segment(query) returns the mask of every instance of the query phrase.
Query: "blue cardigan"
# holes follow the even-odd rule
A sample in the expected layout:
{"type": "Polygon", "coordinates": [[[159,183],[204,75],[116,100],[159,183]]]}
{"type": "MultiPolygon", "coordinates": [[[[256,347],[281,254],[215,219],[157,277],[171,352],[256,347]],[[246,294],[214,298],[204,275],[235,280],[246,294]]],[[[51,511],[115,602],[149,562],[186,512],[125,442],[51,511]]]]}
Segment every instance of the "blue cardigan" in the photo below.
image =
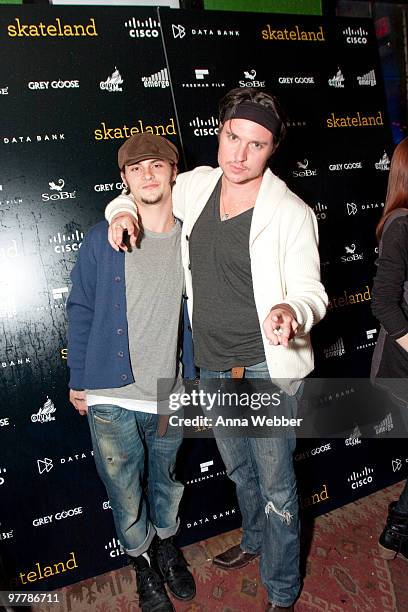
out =
{"type": "MultiPolygon", "coordinates": [[[[76,263],[71,273],[72,287],[67,303],[68,327],[68,365],[70,369],[70,377],[69,386],[74,389],[85,389],[118,388],[134,382],[130,359],[126,307],[125,266],[125,253],[121,251],[117,252],[110,246],[107,238],[108,226],[107,221],[102,221],[90,229],[83,240],[76,263]]],[[[196,373],[193,361],[193,352],[191,330],[188,320],[187,310],[184,303],[182,360],[184,368],[183,374],[185,378],[194,378],[196,373]]]]}

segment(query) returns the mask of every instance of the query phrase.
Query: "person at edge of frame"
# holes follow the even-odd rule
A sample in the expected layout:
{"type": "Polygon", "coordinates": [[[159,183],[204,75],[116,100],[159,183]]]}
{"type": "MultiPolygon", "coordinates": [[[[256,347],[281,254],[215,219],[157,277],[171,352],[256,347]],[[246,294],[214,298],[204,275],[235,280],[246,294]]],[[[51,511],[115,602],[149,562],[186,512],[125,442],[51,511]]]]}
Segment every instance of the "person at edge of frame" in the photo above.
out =
{"type": "MultiPolygon", "coordinates": [[[[68,363],[70,370],[70,401],[81,415],[87,412],[97,470],[107,490],[118,537],[136,574],[139,605],[143,612],[173,612],[174,608],[165,588],[165,582],[174,597],[184,601],[191,600],[196,592],[194,579],[181,552],[172,540],[179,527],[178,510],[184,487],[175,477],[176,456],[183,437],[182,428],[167,428],[168,416],[158,414],[157,379],[168,379],[170,389],[180,385],[179,343],[183,310],[184,277],[180,252],[181,224],[173,215],[171,193],[177,172],[178,152],[176,146],[160,136],[144,133],[131,136],[118,150],[118,164],[126,190],[137,203],[142,232],[136,249],[117,253],[108,245],[106,220],[96,224],[86,235],[71,275],[72,287],[67,304],[68,322],[68,363]]],[[[184,335],[184,376],[192,377],[192,349],[184,335]]]]}
{"type": "MultiPolygon", "coordinates": [[[[313,211],[267,168],[267,162],[283,139],[286,129],[279,103],[273,95],[257,88],[236,88],[226,94],[219,105],[218,168],[199,167],[178,176],[173,192],[173,210],[182,220],[182,258],[186,279],[187,305],[192,323],[195,362],[200,368],[200,379],[240,377],[273,379],[290,414],[295,414],[304,378],[314,367],[309,330],[325,315],[328,299],[320,278],[317,222],[313,211]]],[[[228,474],[235,484],[242,520],[242,543],[213,558],[213,564],[224,569],[240,568],[259,555],[261,577],[268,594],[267,610],[291,610],[300,590],[298,497],[293,461],[296,438],[293,433],[287,437],[215,439],[228,474]]],[[[123,232],[126,228],[134,244],[137,233],[137,211],[132,198],[122,194],[108,205],[105,214],[110,223],[109,240],[114,249],[127,249],[123,242],[123,232]]]]}
{"type": "MultiPolygon", "coordinates": [[[[376,228],[376,235],[379,242],[379,256],[376,262],[377,268],[372,295],[372,312],[382,325],[373,355],[371,377],[374,383],[386,389],[393,403],[399,408],[406,431],[408,427],[408,298],[407,292],[408,274],[408,138],[404,138],[395,148],[391,161],[386,200],[382,216],[376,228]]],[[[408,482],[407,480],[398,500],[390,503],[386,523],[379,539],[379,551],[382,558],[390,560],[400,555],[408,561],[408,482]]]]}

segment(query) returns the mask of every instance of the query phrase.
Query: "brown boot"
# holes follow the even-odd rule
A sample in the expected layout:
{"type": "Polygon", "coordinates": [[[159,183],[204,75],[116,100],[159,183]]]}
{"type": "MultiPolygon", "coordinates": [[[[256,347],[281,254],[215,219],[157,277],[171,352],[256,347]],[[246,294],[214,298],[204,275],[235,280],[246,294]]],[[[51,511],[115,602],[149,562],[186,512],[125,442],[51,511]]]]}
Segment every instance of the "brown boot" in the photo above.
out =
{"type": "Polygon", "coordinates": [[[254,559],[260,555],[256,554],[250,553],[245,552],[241,549],[240,544],[232,547],[224,552],[218,555],[213,558],[213,564],[223,569],[237,569],[241,568],[245,566],[254,559]]]}

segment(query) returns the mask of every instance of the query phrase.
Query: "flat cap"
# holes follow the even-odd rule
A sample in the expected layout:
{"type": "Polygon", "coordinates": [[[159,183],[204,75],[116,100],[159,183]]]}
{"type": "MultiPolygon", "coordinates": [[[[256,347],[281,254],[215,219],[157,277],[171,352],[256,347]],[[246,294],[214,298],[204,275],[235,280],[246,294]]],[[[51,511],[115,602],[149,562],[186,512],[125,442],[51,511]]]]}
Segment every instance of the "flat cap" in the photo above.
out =
{"type": "Polygon", "coordinates": [[[121,171],[125,165],[134,164],[146,159],[160,159],[167,160],[172,163],[177,164],[179,157],[177,147],[170,141],[158,135],[155,135],[149,132],[142,132],[132,136],[123,143],[118,152],[118,164],[121,171]]]}

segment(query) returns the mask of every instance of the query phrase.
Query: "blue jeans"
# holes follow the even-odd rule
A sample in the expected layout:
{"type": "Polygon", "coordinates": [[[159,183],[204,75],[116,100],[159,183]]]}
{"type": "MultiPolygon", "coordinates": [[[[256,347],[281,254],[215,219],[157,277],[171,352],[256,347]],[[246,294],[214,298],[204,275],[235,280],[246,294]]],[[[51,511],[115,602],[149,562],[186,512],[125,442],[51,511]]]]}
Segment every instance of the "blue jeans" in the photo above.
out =
{"type": "Polygon", "coordinates": [[[156,435],[158,415],[128,410],[117,406],[104,404],[89,407],[88,416],[97,471],[107,490],[113,515],[118,538],[126,552],[132,556],[138,556],[147,550],[156,532],[161,539],[170,537],[176,533],[179,527],[178,510],[184,487],[175,477],[176,455],[182,440],[182,428],[168,427],[166,435],[162,437],[156,435]],[[147,493],[144,489],[147,480],[147,493]]]}
{"type": "MultiPolygon", "coordinates": [[[[268,592],[268,600],[278,606],[290,606],[297,597],[300,587],[299,560],[300,534],[297,488],[293,464],[293,454],[296,444],[296,436],[292,431],[285,437],[265,438],[233,437],[216,437],[218,449],[225,464],[227,473],[236,486],[236,491],[242,518],[243,535],[241,545],[242,550],[251,553],[260,553],[260,563],[261,579],[268,592]]],[[[245,368],[245,378],[270,378],[266,361],[245,368]]],[[[231,378],[231,371],[213,371],[201,368],[200,375],[205,390],[205,378],[231,378]]],[[[281,401],[288,402],[287,410],[292,417],[296,417],[297,400],[302,391],[292,397],[282,392],[281,401]]],[[[278,389],[271,384],[273,391],[278,389]]]]}

